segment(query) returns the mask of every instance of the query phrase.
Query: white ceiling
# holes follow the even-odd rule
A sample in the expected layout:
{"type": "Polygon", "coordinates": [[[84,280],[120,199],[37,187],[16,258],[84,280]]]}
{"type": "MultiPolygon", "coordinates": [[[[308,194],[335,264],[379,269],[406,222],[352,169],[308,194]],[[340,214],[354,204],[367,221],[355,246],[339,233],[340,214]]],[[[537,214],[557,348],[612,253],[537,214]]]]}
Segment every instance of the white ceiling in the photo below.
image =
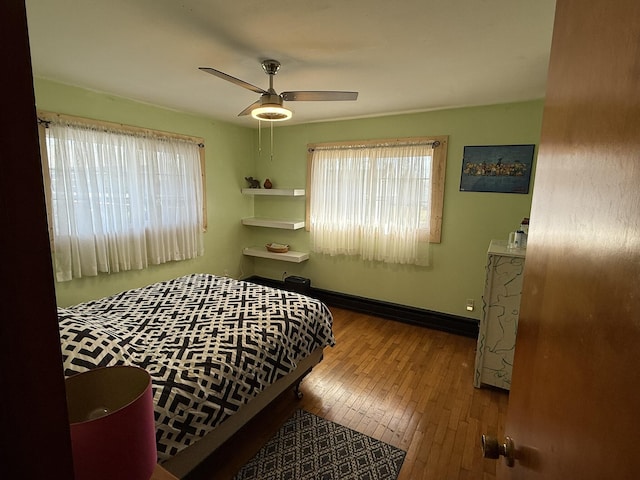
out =
{"type": "Polygon", "coordinates": [[[544,97],[555,0],[84,0],[26,0],[34,76],[247,126],[257,126],[251,116],[237,117],[238,113],[258,99],[260,95],[198,70],[199,66],[209,66],[267,90],[269,81],[259,62],[272,57],[283,64],[274,81],[274,90],[351,90],[360,92],[357,102],[288,102],[295,115],[288,124],[530,100],[544,97]]]}

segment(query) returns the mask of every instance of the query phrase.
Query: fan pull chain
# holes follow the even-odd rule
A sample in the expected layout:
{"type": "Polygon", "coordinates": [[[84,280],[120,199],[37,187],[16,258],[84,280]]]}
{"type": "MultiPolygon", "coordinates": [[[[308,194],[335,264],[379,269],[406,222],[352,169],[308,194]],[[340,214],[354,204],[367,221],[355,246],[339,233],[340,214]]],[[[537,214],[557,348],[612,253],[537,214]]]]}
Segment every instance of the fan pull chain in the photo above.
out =
{"type": "Polygon", "coordinates": [[[270,122],[270,132],[271,140],[270,138],[271,143],[270,150],[270,157],[271,163],[273,160],[273,123],[275,122],[270,122]]]}
{"type": "Polygon", "coordinates": [[[258,120],[259,124],[258,133],[258,145],[259,153],[259,157],[260,159],[262,154],[261,135],[261,120],[258,120]]]}

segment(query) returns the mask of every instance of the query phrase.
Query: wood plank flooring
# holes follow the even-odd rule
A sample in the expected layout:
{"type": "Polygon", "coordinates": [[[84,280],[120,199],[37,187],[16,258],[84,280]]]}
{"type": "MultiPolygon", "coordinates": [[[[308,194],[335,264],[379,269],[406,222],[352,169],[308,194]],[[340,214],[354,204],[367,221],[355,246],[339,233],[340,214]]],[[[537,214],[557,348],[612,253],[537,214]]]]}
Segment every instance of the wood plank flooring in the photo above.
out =
{"type": "Polygon", "coordinates": [[[336,346],[325,350],[324,360],[302,382],[303,400],[297,400],[291,391],[285,393],[188,476],[187,480],[211,480],[230,479],[261,447],[298,407],[406,450],[407,454],[398,479],[403,480],[435,479],[440,480],[495,479],[496,461],[481,458],[480,437],[483,433],[502,436],[509,394],[500,390],[474,388],[472,384],[476,340],[341,309],[332,308],[336,346]]]}

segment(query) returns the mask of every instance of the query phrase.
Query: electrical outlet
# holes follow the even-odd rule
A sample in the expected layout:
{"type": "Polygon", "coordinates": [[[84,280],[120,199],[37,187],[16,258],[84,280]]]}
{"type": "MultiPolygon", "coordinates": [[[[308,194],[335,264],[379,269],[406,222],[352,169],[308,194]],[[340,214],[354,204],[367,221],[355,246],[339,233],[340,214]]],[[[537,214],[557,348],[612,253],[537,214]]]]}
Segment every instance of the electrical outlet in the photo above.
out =
{"type": "Polygon", "coordinates": [[[467,299],[466,302],[466,310],[469,311],[474,311],[475,307],[475,304],[474,299],[467,299]]]}

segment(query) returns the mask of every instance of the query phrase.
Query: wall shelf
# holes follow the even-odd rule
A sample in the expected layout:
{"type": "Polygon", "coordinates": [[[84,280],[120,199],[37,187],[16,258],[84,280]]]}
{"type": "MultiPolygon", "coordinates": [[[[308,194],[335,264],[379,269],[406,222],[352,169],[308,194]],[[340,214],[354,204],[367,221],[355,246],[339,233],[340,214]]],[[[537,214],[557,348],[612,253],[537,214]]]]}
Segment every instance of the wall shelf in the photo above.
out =
{"type": "Polygon", "coordinates": [[[243,249],[243,254],[249,256],[271,259],[290,262],[299,263],[308,260],[310,254],[302,252],[290,251],[283,253],[278,253],[270,252],[264,247],[248,247],[243,249]]]}
{"type": "MultiPolygon", "coordinates": [[[[278,253],[270,252],[264,247],[248,247],[243,249],[243,254],[249,256],[298,263],[308,260],[310,254],[302,252],[290,251],[286,253],[278,253]]],[[[301,229],[305,227],[305,220],[293,220],[275,219],[255,217],[242,218],[242,225],[252,226],[293,230],[301,229]]],[[[274,196],[301,197],[305,196],[305,189],[297,188],[264,189],[258,188],[243,188],[241,194],[259,196],[274,196]]]]}
{"type": "Polygon", "coordinates": [[[268,189],[259,188],[242,188],[242,194],[249,195],[277,196],[305,196],[305,189],[295,188],[268,189]]]}
{"type": "Polygon", "coordinates": [[[289,220],[273,219],[253,217],[249,217],[242,219],[242,225],[252,226],[274,228],[282,229],[297,230],[305,227],[305,220],[289,220]]]}

